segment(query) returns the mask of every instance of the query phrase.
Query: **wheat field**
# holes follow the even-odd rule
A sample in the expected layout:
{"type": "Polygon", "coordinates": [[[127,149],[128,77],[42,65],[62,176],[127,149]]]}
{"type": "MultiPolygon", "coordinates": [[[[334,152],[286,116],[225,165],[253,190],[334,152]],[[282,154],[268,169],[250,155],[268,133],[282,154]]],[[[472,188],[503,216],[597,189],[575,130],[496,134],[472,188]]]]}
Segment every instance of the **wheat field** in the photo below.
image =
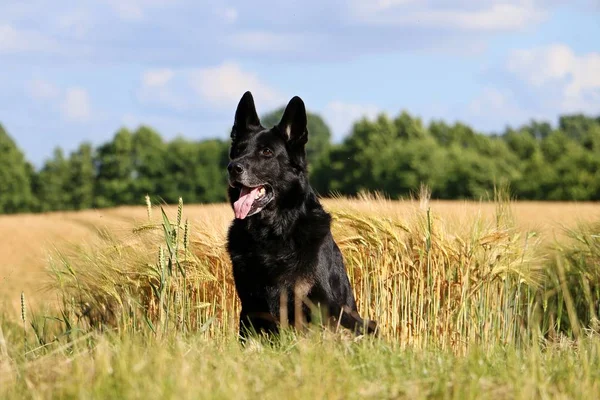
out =
{"type": "Polygon", "coordinates": [[[7,398],[405,398],[589,398],[600,389],[600,205],[593,203],[510,202],[501,192],[493,202],[430,201],[425,191],[418,200],[390,201],[375,195],[325,200],[323,205],[334,215],[332,231],[343,253],[361,314],[380,322],[379,338],[353,338],[345,331],[313,329],[302,336],[290,331],[273,341],[258,341],[241,348],[236,339],[238,306],[225,247],[225,234],[233,214],[228,205],[158,205],[75,212],[0,217],[0,252],[5,262],[0,265],[0,299],[6,306],[0,317],[0,397],[7,398]]]}
{"type": "MultiPolygon", "coordinates": [[[[99,229],[107,229],[122,237],[129,235],[135,222],[146,218],[146,206],[93,210],[0,216],[0,254],[4,261],[0,266],[0,300],[17,308],[21,291],[25,291],[32,303],[49,298],[44,289],[49,277],[46,272],[49,254],[56,248],[63,248],[96,239],[99,229]]],[[[514,202],[511,207],[518,227],[524,231],[531,230],[540,231],[547,240],[563,234],[565,228],[573,227],[580,222],[600,220],[600,205],[596,203],[546,202],[514,202]]],[[[495,204],[488,202],[460,201],[434,201],[430,203],[432,210],[446,221],[459,226],[480,215],[487,219],[492,218],[495,212],[495,204]]],[[[368,201],[338,199],[323,201],[327,209],[349,209],[383,215],[395,218],[406,218],[419,204],[415,201],[380,201],[375,203],[368,201]]],[[[185,211],[192,224],[207,226],[223,236],[234,215],[228,204],[213,205],[187,205],[185,211]]]]}

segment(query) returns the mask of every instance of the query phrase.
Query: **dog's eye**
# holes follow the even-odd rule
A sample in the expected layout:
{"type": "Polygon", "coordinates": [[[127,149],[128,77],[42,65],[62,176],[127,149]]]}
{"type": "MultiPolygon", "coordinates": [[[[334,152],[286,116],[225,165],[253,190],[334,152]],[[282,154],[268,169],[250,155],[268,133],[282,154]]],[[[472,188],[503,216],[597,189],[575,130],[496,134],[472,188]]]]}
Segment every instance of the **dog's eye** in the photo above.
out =
{"type": "Polygon", "coordinates": [[[273,156],[273,152],[268,148],[262,148],[264,149],[260,150],[260,154],[265,157],[271,157],[273,156]]]}

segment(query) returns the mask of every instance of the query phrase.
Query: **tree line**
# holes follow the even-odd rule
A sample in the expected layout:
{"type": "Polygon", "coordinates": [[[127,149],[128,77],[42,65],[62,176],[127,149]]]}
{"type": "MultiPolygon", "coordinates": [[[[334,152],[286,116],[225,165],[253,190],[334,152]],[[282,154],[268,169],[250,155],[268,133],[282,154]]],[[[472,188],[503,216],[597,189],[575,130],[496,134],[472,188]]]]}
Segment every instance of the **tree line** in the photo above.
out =
{"type": "MultiPolygon", "coordinates": [[[[383,113],[373,120],[363,119],[355,123],[347,137],[340,144],[332,144],[330,129],[318,114],[308,113],[309,139],[307,150],[312,184],[323,197],[332,194],[354,195],[362,191],[379,191],[395,199],[417,191],[422,183],[428,185],[434,198],[449,199],[485,199],[499,184],[509,184],[515,197],[524,200],[600,200],[600,119],[583,115],[562,115],[556,128],[545,122],[533,121],[517,129],[507,128],[500,134],[483,134],[462,123],[448,124],[442,121],[433,121],[428,124],[404,111],[392,118],[383,113]]],[[[68,155],[59,147],[40,169],[34,168],[0,124],[0,213],[35,212],[97,208],[141,203],[147,193],[156,201],[175,202],[181,196],[189,203],[210,203],[226,201],[226,170],[229,141],[218,139],[195,141],[179,137],[167,142],[149,126],[140,126],[134,132],[122,127],[110,141],[95,147],[85,142],[68,155]]],[[[278,121],[284,109],[278,109],[262,117],[263,126],[272,126],[278,121]]]]}

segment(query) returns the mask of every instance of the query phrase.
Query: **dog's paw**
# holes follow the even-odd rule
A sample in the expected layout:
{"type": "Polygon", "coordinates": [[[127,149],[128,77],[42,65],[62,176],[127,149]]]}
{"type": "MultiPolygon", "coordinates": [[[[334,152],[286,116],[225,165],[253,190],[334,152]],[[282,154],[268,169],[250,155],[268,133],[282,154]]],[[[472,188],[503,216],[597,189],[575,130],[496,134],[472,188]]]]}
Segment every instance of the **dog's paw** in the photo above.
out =
{"type": "Polygon", "coordinates": [[[378,324],[377,322],[369,319],[366,325],[366,333],[372,335],[377,335],[378,333],[378,324]]]}

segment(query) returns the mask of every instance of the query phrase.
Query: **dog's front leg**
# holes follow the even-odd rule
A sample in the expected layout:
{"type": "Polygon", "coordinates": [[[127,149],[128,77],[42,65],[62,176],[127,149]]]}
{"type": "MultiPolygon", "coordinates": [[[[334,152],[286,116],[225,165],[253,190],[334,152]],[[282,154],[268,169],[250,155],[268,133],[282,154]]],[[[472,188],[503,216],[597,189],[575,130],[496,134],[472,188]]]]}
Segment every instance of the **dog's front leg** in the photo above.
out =
{"type": "Polygon", "coordinates": [[[247,312],[244,310],[240,313],[239,332],[240,340],[245,341],[249,336],[262,334],[271,335],[279,332],[277,320],[271,313],[267,312],[253,311],[247,312]]]}
{"type": "Polygon", "coordinates": [[[345,305],[341,306],[337,305],[330,306],[331,317],[343,327],[352,331],[357,335],[370,334],[376,334],[377,330],[377,322],[370,320],[361,318],[357,311],[345,305]]]}

